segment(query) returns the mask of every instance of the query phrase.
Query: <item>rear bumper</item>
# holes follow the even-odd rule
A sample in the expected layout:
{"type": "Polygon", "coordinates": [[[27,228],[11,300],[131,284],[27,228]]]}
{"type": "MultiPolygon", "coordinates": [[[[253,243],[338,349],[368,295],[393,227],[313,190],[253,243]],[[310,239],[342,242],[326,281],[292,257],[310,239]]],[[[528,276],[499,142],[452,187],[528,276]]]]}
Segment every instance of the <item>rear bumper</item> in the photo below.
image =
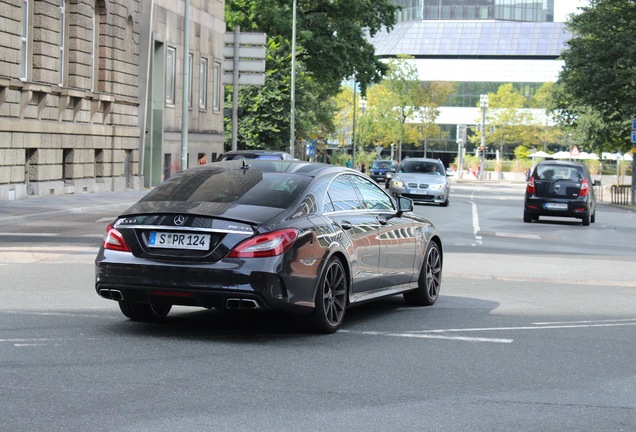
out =
{"type": "Polygon", "coordinates": [[[572,201],[564,201],[559,203],[567,204],[567,209],[559,210],[554,210],[546,208],[546,204],[558,202],[559,201],[533,198],[526,198],[524,205],[524,211],[529,214],[539,216],[582,218],[592,214],[591,213],[590,203],[588,200],[572,201]]]}
{"type": "Polygon", "coordinates": [[[127,264],[115,259],[109,261],[107,256],[119,252],[107,251],[106,256],[98,256],[95,269],[95,290],[102,298],[152,304],[191,306],[206,308],[234,309],[232,300],[253,302],[260,308],[302,314],[310,312],[314,308],[315,290],[317,277],[296,276],[268,271],[268,267],[277,268],[284,268],[284,264],[277,259],[267,260],[254,260],[246,259],[194,266],[185,266],[172,263],[153,262],[145,259],[131,258],[137,262],[127,264]]]}

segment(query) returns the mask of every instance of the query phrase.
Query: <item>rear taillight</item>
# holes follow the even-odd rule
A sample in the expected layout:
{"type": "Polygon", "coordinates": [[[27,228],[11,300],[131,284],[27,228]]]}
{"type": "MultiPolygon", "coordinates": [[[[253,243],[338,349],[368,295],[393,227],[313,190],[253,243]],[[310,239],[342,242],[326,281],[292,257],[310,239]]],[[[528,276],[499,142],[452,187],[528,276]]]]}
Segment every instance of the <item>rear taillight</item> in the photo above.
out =
{"type": "Polygon", "coordinates": [[[124,239],[121,233],[117,230],[110,224],[107,228],[106,233],[104,237],[102,242],[104,249],[126,252],[130,252],[130,249],[124,239]]]}
{"type": "Polygon", "coordinates": [[[294,242],[298,235],[298,231],[294,229],[287,229],[276,231],[256,236],[245,241],[240,244],[229,253],[227,257],[234,258],[255,258],[270,257],[280,255],[286,252],[294,242]]]}
{"type": "Polygon", "coordinates": [[[527,188],[526,193],[534,195],[536,192],[534,182],[534,177],[530,177],[530,178],[527,183],[527,188]]]}
{"type": "Polygon", "coordinates": [[[581,187],[580,189],[579,196],[582,197],[587,196],[589,193],[589,184],[586,179],[583,179],[581,183],[581,187]]]}

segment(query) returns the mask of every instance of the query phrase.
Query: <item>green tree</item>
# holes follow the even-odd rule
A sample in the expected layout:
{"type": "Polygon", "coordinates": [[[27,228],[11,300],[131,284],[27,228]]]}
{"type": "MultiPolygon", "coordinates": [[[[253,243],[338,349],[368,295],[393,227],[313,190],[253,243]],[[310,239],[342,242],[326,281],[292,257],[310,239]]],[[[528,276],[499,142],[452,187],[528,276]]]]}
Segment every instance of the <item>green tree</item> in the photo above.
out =
{"type": "Polygon", "coordinates": [[[572,16],[567,25],[573,34],[563,55],[564,65],[557,82],[561,87],[556,99],[556,109],[561,120],[568,126],[577,126],[584,121],[587,140],[598,139],[601,131],[609,132],[610,139],[602,139],[603,144],[595,143],[596,147],[602,147],[609,151],[616,150],[626,151],[631,145],[629,141],[631,119],[636,112],[636,43],[636,3],[632,0],[590,0],[588,6],[581,9],[581,13],[572,16]]]}
{"type": "MultiPolygon", "coordinates": [[[[394,120],[387,130],[391,132],[393,142],[397,142],[398,148],[398,160],[401,160],[402,145],[405,141],[409,141],[407,134],[409,130],[406,126],[407,120],[413,118],[415,114],[419,112],[417,105],[416,98],[421,84],[418,71],[410,56],[398,56],[398,58],[389,60],[389,70],[382,83],[390,93],[390,97],[383,102],[388,111],[394,115],[388,117],[387,120],[393,119],[394,120]]],[[[411,139],[416,138],[411,135],[411,139]]]]}
{"type": "MultiPolygon", "coordinates": [[[[341,83],[346,77],[355,76],[363,92],[370,84],[380,81],[388,67],[375,57],[373,46],[366,39],[367,34],[372,36],[384,27],[391,28],[396,22],[396,6],[389,0],[298,0],[297,5],[297,46],[295,132],[297,137],[306,137],[318,134],[324,135],[333,128],[330,119],[335,108],[332,98],[339,92],[341,83]]],[[[256,31],[268,33],[268,51],[266,83],[264,87],[240,88],[242,107],[260,99],[259,109],[244,110],[246,114],[239,121],[239,142],[242,147],[275,146],[287,146],[289,142],[291,101],[290,92],[292,16],[292,2],[288,0],[227,0],[225,17],[229,30],[240,24],[241,31],[256,31]],[[268,132],[260,131],[263,126],[268,132]]]]}
{"type": "Polygon", "coordinates": [[[553,124],[553,117],[551,111],[553,96],[556,87],[554,82],[547,82],[542,85],[533,96],[530,102],[530,107],[541,111],[541,115],[533,115],[531,129],[536,142],[540,146],[543,151],[547,151],[549,144],[558,143],[562,141],[564,134],[562,127],[553,124]]]}
{"type": "Polygon", "coordinates": [[[419,140],[423,141],[426,155],[429,144],[429,138],[435,137],[439,137],[441,134],[440,126],[435,123],[440,113],[440,108],[451,94],[455,91],[455,87],[454,83],[448,82],[433,82],[420,82],[415,94],[414,100],[414,104],[417,116],[417,120],[415,126],[419,140]]]}

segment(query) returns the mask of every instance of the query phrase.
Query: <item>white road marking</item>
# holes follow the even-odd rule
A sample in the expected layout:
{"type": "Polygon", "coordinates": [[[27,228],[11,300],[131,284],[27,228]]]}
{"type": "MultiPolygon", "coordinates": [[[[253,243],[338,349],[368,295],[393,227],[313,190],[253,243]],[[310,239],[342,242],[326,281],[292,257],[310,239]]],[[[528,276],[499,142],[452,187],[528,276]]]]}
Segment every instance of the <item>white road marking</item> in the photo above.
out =
{"type": "Polygon", "coordinates": [[[0,314],[19,315],[47,316],[56,316],[73,317],[96,318],[101,318],[120,319],[120,317],[115,315],[89,314],[74,313],[62,312],[47,312],[25,311],[0,311],[0,314]]]}
{"type": "Polygon", "coordinates": [[[478,212],[476,203],[472,200],[474,193],[474,191],[472,195],[471,193],[471,201],[470,201],[472,209],[472,215],[474,234],[476,240],[478,245],[482,245],[482,237],[483,236],[479,235],[480,230],[478,212]]]}
{"type": "Polygon", "coordinates": [[[615,323],[636,322],[636,318],[628,318],[626,319],[600,320],[591,320],[577,321],[555,322],[544,322],[532,323],[532,324],[541,326],[546,325],[573,324],[606,323],[615,323]]]}
{"type": "Polygon", "coordinates": [[[507,343],[512,343],[513,339],[489,338],[454,336],[447,336],[424,334],[411,332],[399,333],[380,332],[368,331],[358,331],[340,330],[340,332],[359,335],[380,336],[426,339],[434,339],[453,340],[471,342],[507,343]]]}
{"type": "Polygon", "coordinates": [[[60,235],[56,233],[21,233],[17,232],[19,233],[0,233],[0,237],[7,237],[11,236],[12,237],[16,236],[25,237],[56,237],[60,235]]]}
{"type": "Polygon", "coordinates": [[[549,323],[533,323],[533,326],[501,327],[470,328],[434,329],[399,332],[363,331],[339,330],[339,332],[358,335],[398,337],[409,338],[436,339],[455,340],[469,342],[506,343],[512,343],[515,339],[505,338],[492,338],[478,337],[456,336],[444,336],[445,333],[481,332],[504,331],[545,330],[556,329],[569,329],[584,328],[636,326],[636,318],[630,319],[561,322],[549,323]]]}
{"type": "Polygon", "coordinates": [[[537,240],[541,240],[542,238],[541,236],[537,234],[521,233],[512,233],[500,232],[496,232],[495,235],[497,237],[507,238],[526,239],[537,240]]]}
{"type": "Polygon", "coordinates": [[[583,328],[606,327],[636,326],[636,320],[632,320],[631,322],[601,322],[595,323],[593,322],[585,324],[568,323],[564,323],[557,325],[540,325],[530,326],[508,327],[477,328],[451,329],[444,329],[426,330],[414,331],[414,333],[422,334],[423,333],[443,333],[466,332],[503,331],[535,330],[558,329],[583,328]]]}

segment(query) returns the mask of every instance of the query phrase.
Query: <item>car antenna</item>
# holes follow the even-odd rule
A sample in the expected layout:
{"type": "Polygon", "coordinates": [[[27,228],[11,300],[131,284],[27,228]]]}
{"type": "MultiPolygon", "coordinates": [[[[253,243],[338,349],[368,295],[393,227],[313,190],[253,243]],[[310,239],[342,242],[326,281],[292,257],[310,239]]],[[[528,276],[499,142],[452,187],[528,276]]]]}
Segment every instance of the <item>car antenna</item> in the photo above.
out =
{"type": "Polygon", "coordinates": [[[242,165],[241,169],[246,170],[251,167],[250,166],[250,165],[245,162],[245,160],[242,161],[242,165]]]}

